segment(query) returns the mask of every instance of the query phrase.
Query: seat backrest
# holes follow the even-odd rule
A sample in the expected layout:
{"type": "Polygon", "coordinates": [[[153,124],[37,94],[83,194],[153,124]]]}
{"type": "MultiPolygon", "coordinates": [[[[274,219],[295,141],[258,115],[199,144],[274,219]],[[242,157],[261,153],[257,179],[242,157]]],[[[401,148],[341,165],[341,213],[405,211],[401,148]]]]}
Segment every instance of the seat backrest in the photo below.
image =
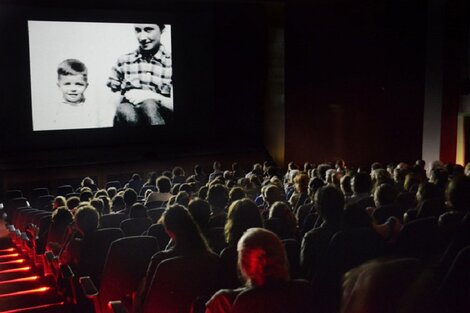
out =
{"type": "Polygon", "coordinates": [[[10,216],[14,210],[15,211],[17,208],[29,206],[29,204],[26,198],[24,197],[18,197],[20,198],[15,198],[11,199],[6,202],[5,201],[4,209],[6,213],[10,216]]]}
{"type": "Polygon", "coordinates": [[[140,191],[139,195],[144,196],[146,191],[150,189],[150,190],[155,191],[156,189],[157,188],[153,185],[145,185],[147,186],[143,186],[140,191]]]}
{"type": "Polygon", "coordinates": [[[61,185],[56,188],[56,196],[65,196],[70,193],[73,193],[74,191],[73,187],[70,185],[61,185]]]}
{"type": "Polygon", "coordinates": [[[110,181],[106,182],[105,187],[105,189],[107,189],[111,187],[115,187],[118,191],[121,187],[121,182],[117,180],[112,180],[114,181],[110,181]]]}
{"type": "Polygon", "coordinates": [[[46,187],[39,187],[41,188],[36,188],[32,190],[31,197],[31,199],[36,199],[41,196],[44,195],[49,195],[49,189],[46,187]]]}
{"type": "Polygon", "coordinates": [[[439,240],[438,223],[437,218],[433,217],[429,217],[425,218],[419,218],[403,225],[398,236],[395,246],[395,251],[399,256],[408,257],[425,258],[435,254],[438,252],[440,244],[439,240]]]}
{"type": "Polygon", "coordinates": [[[147,214],[153,223],[159,222],[158,221],[163,214],[165,210],[165,208],[159,207],[157,208],[155,208],[147,210],[147,214]]]}
{"type": "Polygon", "coordinates": [[[50,195],[41,195],[43,196],[39,196],[34,202],[35,209],[36,208],[41,210],[50,211],[52,210],[52,204],[54,200],[54,196],[50,195]]]}
{"type": "Polygon", "coordinates": [[[146,236],[135,236],[122,238],[114,241],[109,248],[101,278],[101,284],[99,290],[99,301],[102,313],[111,311],[108,307],[108,302],[112,300],[121,300],[129,311],[132,306],[132,296],[145,274],[151,258],[159,250],[157,241],[154,237],[146,236]]]}
{"type": "Polygon", "coordinates": [[[288,258],[290,275],[292,279],[299,278],[301,275],[300,256],[300,244],[297,240],[293,239],[283,239],[282,242],[286,251],[287,257],[288,258]]]}
{"type": "Polygon", "coordinates": [[[162,250],[167,246],[170,239],[162,224],[153,224],[148,228],[147,235],[156,238],[159,246],[162,250]]]}
{"type": "Polygon", "coordinates": [[[241,292],[235,300],[231,312],[236,313],[282,313],[286,312],[293,313],[309,313],[315,311],[314,301],[312,299],[313,291],[312,287],[307,281],[299,280],[295,280],[289,282],[270,285],[265,287],[251,288],[241,292]]]}
{"type": "Polygon", "coordinates": [[[128,218],[127,214],[121,213],[115,213],[111,214],[106,214],[100,217],[100,228],[119,228],[122,221],[128,218]]]}
{"type": "Polygon", "coordinates": [[[385,243],[381,237],[370,227],[366,227],[337,232],[331,239],[328,247],[326,269],[320,274],[325,283],[331,284],[330,286],[334,288],[339,288],[341,277],[349,270],[365,262],[384,255],[386,247],[385,243]]]}
{"type": "Polygon", "coordinates": [[[21,190],[8,190],[5,192],[4,201],[6,202],[10,200],[15,198],[19,198],[23,197],[23,194],[21,190]]]}
{"type": "Polygon", "coordinates": [[[189,312],[192,303],[199,297],[210,296],[218,289],[219,285],[218,275],[219,271],[219,259],[217,255],[211,254],[197,254],[199,255],[177,257],[171,258],[161,262],[158,266],[150,286],[148,294],[144,302],[144,313],[189,312]]]}
{"type": "Polygon", "coordinates": [[[227,245],[225,238],[224,232],[224,228],[222,227],[211,227],[204,230],[203,229],[204,234],[205,234],[210,246],[215,253],[220,254],[220,253],[227,245]]]}
{"type": "Polygon", "coordinates": [[[97,287],[99,289],[103,269],[110,246],[116,240],[124,237],[123,231],[119,228],[106,228],[102,229],[98,229],[88,236],[83,242],[80,258],[80,261],[78,265],[78,271],[80,276],[90,276],[97,287]]]}
{"type": "Polygon", "coordinates": [[[153,222],[148,218],[132,218],[124,220],[120,223],[120,227],[126,236],[136,236],[141,235],[146,231],[147,231],[150,226],[153,222]]]}

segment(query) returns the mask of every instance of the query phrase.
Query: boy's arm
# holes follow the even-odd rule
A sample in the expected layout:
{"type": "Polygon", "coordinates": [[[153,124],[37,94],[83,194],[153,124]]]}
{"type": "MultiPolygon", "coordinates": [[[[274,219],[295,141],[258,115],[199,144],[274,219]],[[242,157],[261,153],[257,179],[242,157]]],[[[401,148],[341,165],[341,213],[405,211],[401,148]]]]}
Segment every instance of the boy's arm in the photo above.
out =
{"type": "Polygon", "coordinates": [[[124,73],[119,69],[118,65],[114,65],[112,69],[110,75],[108,79],[107,86],[114,92],[121,91],[121,85],[124,78],[124,73]]]}
{"type": "Polygon", "coordinates": [[[124,95],[124,97],[129,100],[132,104],[136,105],[144,101],[149,99],[154,100],[158,103],[170,110],[173,111],[173,104],[172,89],[169,97],[163,95],[153,91],[149,90],[135,89],[127,91],[124,95]]]}

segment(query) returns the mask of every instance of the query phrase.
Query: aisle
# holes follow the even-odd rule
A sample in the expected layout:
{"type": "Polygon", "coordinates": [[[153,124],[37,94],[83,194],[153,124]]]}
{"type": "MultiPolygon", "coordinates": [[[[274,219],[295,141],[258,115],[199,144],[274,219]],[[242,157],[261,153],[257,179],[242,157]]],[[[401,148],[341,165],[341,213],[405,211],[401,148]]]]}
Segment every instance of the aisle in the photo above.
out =
{"type": "Polygon", "coordinates": [[[4,221],[0,219],[0,313],[12,313],[21,312],[40,313],[44,312],[55,313],[62,313],[66,312],[63,301],[57,294],[54,288],[54,282],[42,275],[34,266],[33,262],[25,257],[14,245],[10,239],[4,221]]]}

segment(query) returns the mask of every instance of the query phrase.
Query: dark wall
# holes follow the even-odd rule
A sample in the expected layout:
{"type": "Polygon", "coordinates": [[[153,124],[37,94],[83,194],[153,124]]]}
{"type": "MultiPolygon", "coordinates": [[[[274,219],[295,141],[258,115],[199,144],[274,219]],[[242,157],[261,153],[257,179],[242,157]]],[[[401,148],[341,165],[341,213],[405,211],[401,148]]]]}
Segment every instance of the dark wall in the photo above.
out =
{"type": "Polygon", "coordinates": [[[394,161],[413,161],[421,156],[426,14],[425,1],[381,1],[335,1],[295,2],[287,6],[286,44],[286,161],[330,161],[335,158],[343,158],[354,164],[369,164],[374,160],[385,162],[394,161]]]}

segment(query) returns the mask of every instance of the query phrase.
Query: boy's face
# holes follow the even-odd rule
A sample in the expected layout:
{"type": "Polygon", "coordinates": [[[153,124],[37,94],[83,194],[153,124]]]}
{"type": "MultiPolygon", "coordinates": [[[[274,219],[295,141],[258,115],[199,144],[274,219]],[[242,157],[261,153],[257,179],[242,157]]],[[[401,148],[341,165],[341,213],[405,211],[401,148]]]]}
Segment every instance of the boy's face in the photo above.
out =
{"type": "Polygon", "coordinates": [[[134,27],[137,40],[141,49],[146,51],[151,50],[158,46],[160,43],[161,31],[158,25],[154,24],[136,24],[134,27]]]}
{"type": "Polygon", "coordinates": [[[61,75],[58,82],[58,86],[61,90],[65,101],[69,103],[80,103],[83,99],[83,94],[88,85],[83,75],[79,74],[80,75],[61,75]]]}

